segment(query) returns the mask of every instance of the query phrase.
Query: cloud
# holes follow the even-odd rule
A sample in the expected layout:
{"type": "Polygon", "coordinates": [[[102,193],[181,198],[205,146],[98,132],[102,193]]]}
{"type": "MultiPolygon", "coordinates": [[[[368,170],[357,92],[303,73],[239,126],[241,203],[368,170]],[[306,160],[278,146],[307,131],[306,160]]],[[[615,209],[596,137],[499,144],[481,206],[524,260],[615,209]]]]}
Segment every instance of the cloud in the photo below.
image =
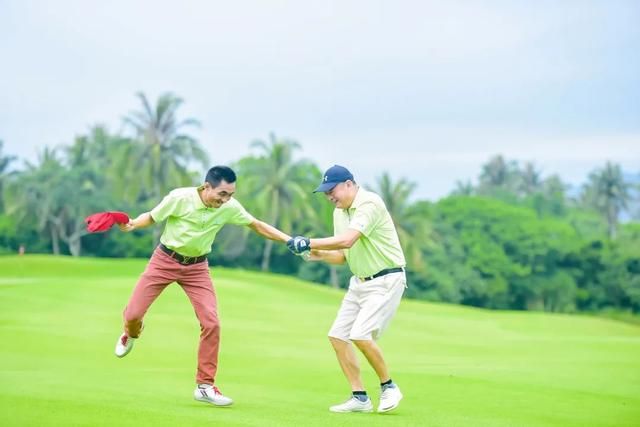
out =
{"type": "Polygon", "coordinates": [[[229,162],[247,153],[249,141],[265,137],[272,131],[301,140],[306,154],[323,166],[338,161],[355,164],[370,181],[384,168],[396,176],[414,176],[423,195],[436,198],[452,188],[456,179],[475,178],[482,163],[497,152],[521,161],[533,160],[548,171],[579,181],[591,169],[609,158],[631,168],[638,159],[637,136],[640,132],[640,26],[636,25],[640,7],[637,1],[525,2],[413,1],[232,2],[186,1],[89,2],[60,0],[54,9],[44,2],[5,2],[1,16],[0,58],[9,66],[0,68],[0,130],[6,151],[33,159],[37,148],[69,141],[95,123],[105,123],[117,131],[122,116],[139,106],[133,94],[141,89],[151,98],[170,90],[186,99],[181,114],[202,120],[204,128],[196,133],[216,161],[229,162]]]}

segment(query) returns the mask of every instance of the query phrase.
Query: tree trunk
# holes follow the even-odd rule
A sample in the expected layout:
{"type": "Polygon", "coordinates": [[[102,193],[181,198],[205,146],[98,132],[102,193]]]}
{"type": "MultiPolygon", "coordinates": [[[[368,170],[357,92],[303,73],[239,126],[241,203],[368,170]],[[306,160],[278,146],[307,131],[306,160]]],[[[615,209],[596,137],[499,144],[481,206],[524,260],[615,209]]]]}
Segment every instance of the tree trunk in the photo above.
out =
{"type": "Polygon", "coordinates": [[[52,224],[49,225],[49,226],[51,237],[53,254],[55,255],[59,255],[60,253],[59,238],[56,227],[52,224]]]}
{"type": "Polygon", "coordinates": [[[269,269],[270,260],[271,252],[273,245],[273,241],[268,239],[267,239],[264,247],[261,266],[261,270],[264,271],[268,271],[269,269]]]}
{"type": "Polygon", "coordinates": [[[338,287],[339,289],[339,280],[337,272],[337,268],[335,265],[331,264],[330,266],[329,264],[330,272],[330,282],[332,287],[337,289],[338,287]]]}
{"type": "MultiPolygon", "coordinates": [[[[267,239],[264,247],[261,268],[262,271],[269,271],[270,258],[273,245],[273,241],[268,239],[267,239]]],[[[271,217],[271,225],[276,226],[278,218],[279,212],[279,199],[277,191],[274,192],[271,209],[272,214],[271,217]]]]}
{"type": "Polygon", "coordinates": [[[76,230],[69,237],[68,243],[72,256],[80,257],[81,253],[82,245],[82,239],[81,241],[82,236],[86,235],[88,233],[84,229],[84,223],[79,223],[75,224],[76,230]]]}
{"type": "Polygon", "coordinates": [[[617,221],[617,212],[615,211],[615,207],[611,206],[607,209],[607,211],[608,233],[611,240],[615,239],[616,235],[617,221]]]}
{"type": "Polygon", "coordinates": [[[544,300],[545,299],[540,296],[533,296],[533,295],[526,298],[526,310],[533,311],[544,311],[545,309],[545,304],[544,300]]]}
{"type": "Polygon", "coordinates": [[[57,219],[56,221],[57,231],[61,239],[68,245],[71,255],[78,258],[81,254],[81,237],[88,233],[84,230],[84,226],[83,222],[74,222],[72,225],[73,232],[69,234],[66,227],[67,225],[64,219],[57,219]]]}
{"type": "Polygon", "coordinates": [[[81,240],[79,236],[73,236],[69,239],[68,243],[69,249],[72,256],[77,257],[81,255],[81,240]]]}

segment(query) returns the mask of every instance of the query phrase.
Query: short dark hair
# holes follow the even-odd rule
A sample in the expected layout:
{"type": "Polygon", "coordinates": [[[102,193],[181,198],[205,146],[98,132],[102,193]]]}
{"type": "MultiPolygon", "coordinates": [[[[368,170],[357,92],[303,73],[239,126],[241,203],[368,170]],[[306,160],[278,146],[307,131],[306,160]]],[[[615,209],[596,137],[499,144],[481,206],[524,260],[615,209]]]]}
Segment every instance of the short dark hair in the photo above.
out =
{"type": "Polygon", "coordinates": [[[220,182],[224,180],[228,183],[234,183],[237,178],[235,173],[230,167],[218,165],[211,168],[207,173],[205,178],[205,182],[207,182],[214,188],[218,186],[220,182]]]}

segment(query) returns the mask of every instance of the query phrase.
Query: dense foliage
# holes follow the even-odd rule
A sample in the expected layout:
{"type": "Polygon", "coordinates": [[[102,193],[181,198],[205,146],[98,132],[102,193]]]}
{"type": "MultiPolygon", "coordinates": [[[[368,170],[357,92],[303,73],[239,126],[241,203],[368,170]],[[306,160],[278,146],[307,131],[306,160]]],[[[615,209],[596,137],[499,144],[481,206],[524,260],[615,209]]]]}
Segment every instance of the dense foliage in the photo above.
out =
{"type": "MultiPolygon", "coordinates": [[[[410,285],[407,293],[410,297],[499,309],[539,310],[563,312],[613,310],[640,312],[640,224],[634,220],[638,215],[638,184],[627,178],[618,165],[607,163],[591,173],[582,188],[572,190],[556,175],[544,178],[531,162],[522,166],[496,155],[483,166],[477,184],[460,182],[451,195],[435,203],[411,198],[416,185],[405,178],[395,180],[384,172],[371,188],[384,198],[396,224],[407,257],[410,285]]],[[[177,120],[177,110],[183,101],[169,93],[161,97],[153,108],[143,94],[139,94],[142,110],[127,116],[123,134],[115,134],[99,126],[76,138],[70,145],[42,150],[36,163],[21,163],[0,144],[0,253],[28,252],[114,257],[148,257],[160,234],[162,227],[125,234],[114,230],[104,234],[87,235],[82,218],[95,211],[122,210],[134,215],[150,209],[172,188],[201,183],[208,160],[204,149],[186,130],[199,124],[195,119],[177,120]]],[[[322,196],[309,193],[322,174],[315,162],[299,157],[300,143],[270,135],[268,139],[252,142],[248,154],[233,164],[239,176],[237,197],[254,216],[291,233],[321,237],[332,234],[331,206],[322,196]]],[[[349,273],[347,268],[306,262],[290,255],[284,246],[265,241],[243,228],[228,226],[219,234],[210,257],[212,264],[280,272],[335,286],[345,286],[349,273]]]]}

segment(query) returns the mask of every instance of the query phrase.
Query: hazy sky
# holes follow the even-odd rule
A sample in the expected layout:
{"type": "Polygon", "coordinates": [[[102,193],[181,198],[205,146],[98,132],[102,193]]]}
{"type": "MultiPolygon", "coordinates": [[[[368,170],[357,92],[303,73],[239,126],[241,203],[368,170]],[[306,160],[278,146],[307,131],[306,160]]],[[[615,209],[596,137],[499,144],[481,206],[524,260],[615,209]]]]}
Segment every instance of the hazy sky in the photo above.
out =
{"type": "Polygon", "coordinates": [[[66,143],[98,122],[117,132],[123,115],[140,107],[134,93],[143,91],[154,100],[161,92],[172,91],[186,100],[181,114],[199,119],[204,128],[193,132],[209,152],[213,163],[229,163],[248,153],[251,140],[268,137],[269,132],[298,140],[303,146],[300,156],[313,159],[323,169],[337,162],[350,168],[358,180],[369,184],[384,170],[419,183],[416,196],[433,199],[446,195],[458,180],[475,179],[490,156],[500,153],[510,159],[535,162],[545,175],[557,173],[573,185],[585,181],[588,172],[610,160],[620,163],[628,173],[640,173],[640,1],[346,1],[65,1],[0,1],[0,136],[8,153],[33,160],[41,147],[66,143]]]}

